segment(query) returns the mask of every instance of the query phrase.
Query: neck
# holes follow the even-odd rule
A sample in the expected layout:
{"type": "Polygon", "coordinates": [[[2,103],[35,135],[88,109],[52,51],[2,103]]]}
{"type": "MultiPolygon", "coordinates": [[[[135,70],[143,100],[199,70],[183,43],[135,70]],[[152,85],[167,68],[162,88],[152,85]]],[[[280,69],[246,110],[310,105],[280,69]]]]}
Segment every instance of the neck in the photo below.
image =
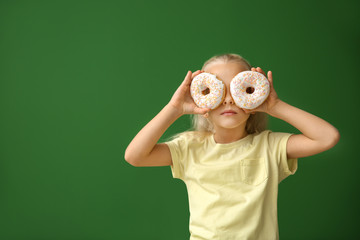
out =
{"type": "Polygon", "coordinates": [[[241,139],[247,136],[248,134],[245,129],[245,127],[241,127],[243,128],[233,129],[218,129],[216,130],[214,135],[214,139],[216,143],[230,143],[241,139]]]}

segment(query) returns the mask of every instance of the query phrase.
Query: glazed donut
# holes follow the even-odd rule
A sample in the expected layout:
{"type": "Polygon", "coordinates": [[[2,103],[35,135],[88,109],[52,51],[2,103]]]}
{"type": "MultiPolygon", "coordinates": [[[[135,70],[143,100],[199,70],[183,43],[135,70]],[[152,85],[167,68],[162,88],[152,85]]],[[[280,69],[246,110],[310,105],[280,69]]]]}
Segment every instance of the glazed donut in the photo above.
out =
{"type": "Polygon", "coordinates": [[[261,105],[267,98],[270,92],[270,84],[266,77],[262,74],[258,72],[252,71],[243,71],[238,74],[231,80],[230,85],[230,92],[234,100],[236,105],[241,108],[248,109],[253,109],[261,105]]]}
{"type": "Polygon", "coordinates": [[[207,108],[214,109],[218,107],[222,102],[225,95],[226,89],[225,84],[214,75],[209,73],[204,72],[195,76],[191,83],[190,90],[191,95],[196,105],[201,108],[207,108]]]}

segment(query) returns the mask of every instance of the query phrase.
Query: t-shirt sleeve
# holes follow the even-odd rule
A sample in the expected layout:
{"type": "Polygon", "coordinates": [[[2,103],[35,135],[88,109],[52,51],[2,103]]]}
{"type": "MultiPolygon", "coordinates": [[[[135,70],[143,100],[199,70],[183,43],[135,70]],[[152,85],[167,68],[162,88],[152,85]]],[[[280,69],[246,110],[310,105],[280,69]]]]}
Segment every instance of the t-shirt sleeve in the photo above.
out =
{"type": "Polygon", "coordinates": [[[183,151],[185,144],[184,138],[181,136],[169,141],[165,142],[169,148],[170,150],[172,161],[171,169],[173,177],[174,178],[182,179],[183,180],[184,173],[184,169],[183,158],[184,153],[183,151]]]}
{"type": "Polygon", "coordinates": [[[296,158],[287,158],[287,143],[290,136],[294,134],[291,133],[273,132],[269,132],[269,142],[272,154],[276,159],[277,160],[278,168],[278,181],[279,183],[283,180],[290,175],[292,175],[296,172],[298,165],[298,159],[296,158]]]}

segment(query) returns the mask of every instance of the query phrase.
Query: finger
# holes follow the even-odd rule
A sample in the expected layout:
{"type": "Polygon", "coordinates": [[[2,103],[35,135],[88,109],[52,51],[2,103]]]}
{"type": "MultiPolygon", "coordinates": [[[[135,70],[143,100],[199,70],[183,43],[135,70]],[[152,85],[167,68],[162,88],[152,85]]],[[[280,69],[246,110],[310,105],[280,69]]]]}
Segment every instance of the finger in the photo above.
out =
{"type": "Polygon", "coordinates": [[[184,80],[181,85],[181,87],[190,87],[191,85],[192,79],[202,71],[198,70],[197,71],[193,73],[189,70],[187,73],[187,75],[186,75],[184,80]]]}
{"type": "Polygon", "coordinates": [[[270,83],[270,95],[275,99],[279,98],[278,97],[277,93],[276,92],[274,87],[273,78],[272,71],[268,71],[268,79],[270,83]]]}
{"type": "Polygon", "coordinates": [[[186,73],[188,74],[186,75],[184,80],[181,85],[182,86],[189,86],[191,83],[191,76],[192,74],[190,70],[186,73]]]}
{"type": "Polygon", "coordinates": [[[273,79],[272,76],[272,71],[268,71],[268,78],[270,82],[271,80],[271,83],[273,79]]]}
{"type": "Polygon", "coordinates": [[[196,114],[200,114],[204,116],[205,118],[206,117],[208,117],[208,112],[212,109],[206,108],[201,108],[197,107],[194,109],[194,113],[196,114]],[[206,115],[205,117],[204,115],[206,115]]]}
{"type": "Polygon", "coordinates": [[[247,109],[243,108],[242,110],[247,114],[255,114],[257,108],[253,109],[247,109]]]}
{"type": "Polygon", "coordinates": [[[198,75],[202,73],[204,73],[200,70],[196,71],[193,75],[192,78],[194,78],[198,75]]]}
{"type": "Polygon", "coordinates": [[[261,68],[257,67],[252,67],[252,71],[259,72],[259,69],[261,68]]]}
{"type": "Polygon", "coordinates": [[[247,115],[250,111],[247,109],[242,109],[247,115]]]}
{"type": "Polygon", "coordinates": [[[193,78],[200,73],[202,72],[199,70],[198,70],[196,71],[192,74],[192,78],[193,78]]]}
{"type": "Polygon", "coordinates": [[[261,73],[265,76],[266,76],[265,72],[259,67],[257,67],[257,71],[261,73]]]}

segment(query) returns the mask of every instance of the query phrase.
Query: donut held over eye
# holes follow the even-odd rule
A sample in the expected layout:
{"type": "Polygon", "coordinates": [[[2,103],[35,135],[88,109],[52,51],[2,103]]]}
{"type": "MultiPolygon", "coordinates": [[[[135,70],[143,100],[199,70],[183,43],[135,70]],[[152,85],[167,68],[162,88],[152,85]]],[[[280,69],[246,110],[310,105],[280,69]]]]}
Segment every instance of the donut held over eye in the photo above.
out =
{"type": "Polygon", "coordinates": [[[226,90],[225,84],[214,75],[209,73],[204,72],[195,76],[191,83],[190,90],[191,95],[196,105],[201,108],[207,108],[214,109],[218,107],[222,102],[225,96],[226,90]]]}
{"type": "Polygon", "coordinates": [[[270,84],[267,78],[262,74],[258,72],[252,71],[243,71],[236,75],[232,80],[230,84],[230,92],[234,100],[236,105],[241,108],[248,109],[253,109],[259,106],[266,100],[269,95],[270,91],[270,84]]]}

